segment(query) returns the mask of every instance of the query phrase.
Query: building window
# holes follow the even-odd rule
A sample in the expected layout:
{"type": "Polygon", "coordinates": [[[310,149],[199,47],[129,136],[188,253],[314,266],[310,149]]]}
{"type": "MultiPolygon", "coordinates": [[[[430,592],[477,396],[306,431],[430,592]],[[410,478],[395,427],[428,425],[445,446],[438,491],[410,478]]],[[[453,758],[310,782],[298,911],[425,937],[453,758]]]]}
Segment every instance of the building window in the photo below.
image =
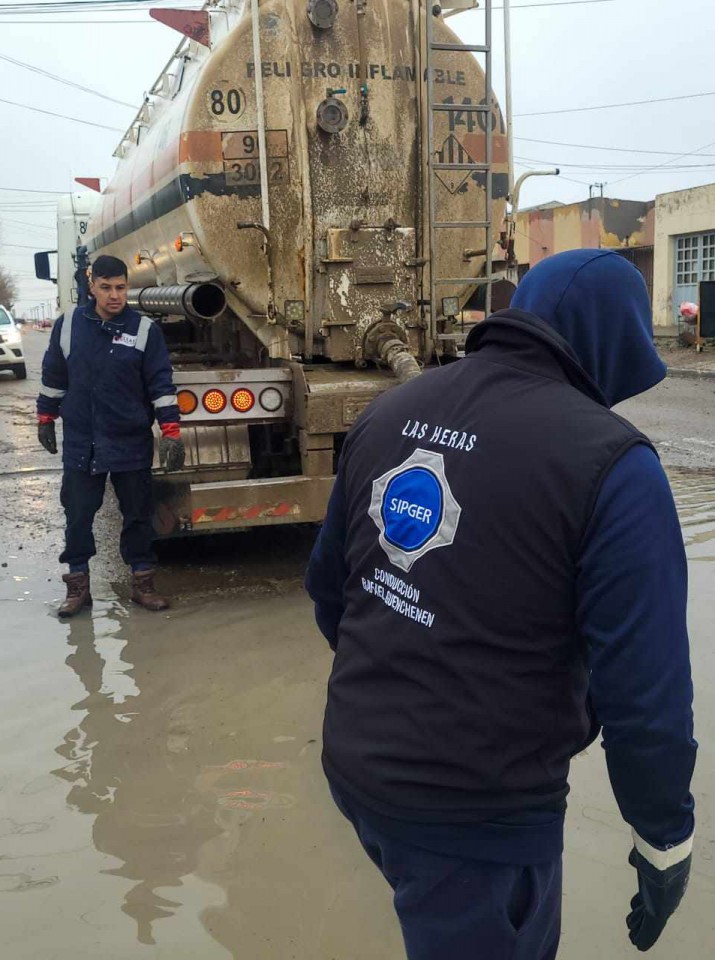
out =
{"type": "Polygon", "coordinates": [[[702,274],[701,279],[704,281],[711,281],[715,280],[715,233],[707,234],[702,237],[702,274]]]}
{"type": "Polygon", "coordinates": [[[677,247],[676,282],[679,286],[692,284],[697,282],[697,267],[699,251],[699,242],[700,238],[697,236],[679,237],[677,240],[677,247]]]}
{"type": "Polygon", "coordinates": [[[715,233],[697,235],[683,236],[676,238],[676,286],[690,286],[697,285],[700,281],[715,280],[715,233]]]}

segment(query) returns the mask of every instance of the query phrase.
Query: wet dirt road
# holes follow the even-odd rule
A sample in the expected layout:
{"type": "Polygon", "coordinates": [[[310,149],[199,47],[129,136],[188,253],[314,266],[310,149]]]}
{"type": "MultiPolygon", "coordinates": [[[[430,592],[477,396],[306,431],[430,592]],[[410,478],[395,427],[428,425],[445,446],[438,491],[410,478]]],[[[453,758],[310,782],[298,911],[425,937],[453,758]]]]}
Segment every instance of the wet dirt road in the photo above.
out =
{"type": "MultiPolygon", "coordinates": [[[[30,379],[22,384],[0,374],[0,878],[0,955],[4,960],[165,959],[179,960],[396,960],[404,955],[387,886],[368,862],[326,794],[319,761],[321,724],[330,652],[317,633],[300,583],[314,532],[270,529],[224,540],[196,540],[167,552],[161,583],[179,597],[172,612],[154,616],[127,605],[127,575],[116,555],[116,508],[109,498],[96,529],[100,553],[93,566],[94,611],[66,625],[56,620],[62,519],[58,509],[59,463],[36,447],[33,404],[46,334],[30,331],[26,337],[30,379]]],[[[715,384],[673,380],[623,411],[656,437],[672,471],[691,563],[691,616],[700,756],[695,788],[700,811],[694,873],[686,902],[651,957],[706,960],[715,943],[715,824],[715,656],[711,639],[715,622],[715,384]]],[[[635,955],[625,935],[624,918],[636,885],[627,861],[629,838],[611,795],[599,747],[575,761],[567,841],[564,930],[560,960],[624,960],[635,955]]]]}

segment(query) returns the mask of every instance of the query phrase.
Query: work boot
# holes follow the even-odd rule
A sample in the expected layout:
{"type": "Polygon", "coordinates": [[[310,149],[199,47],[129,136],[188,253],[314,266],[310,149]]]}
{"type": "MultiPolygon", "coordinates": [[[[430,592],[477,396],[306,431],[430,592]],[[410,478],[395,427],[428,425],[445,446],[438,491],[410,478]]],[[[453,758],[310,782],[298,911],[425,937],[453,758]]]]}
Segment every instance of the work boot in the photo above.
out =
{"type": "Polygon", "coordinates": [[[157,612],[168,609],[170,605],[168,601],[157,592],[154,585],[154,569],[134,573],[132,579],[132,593],[131,597],[132,601],[150,611],[157,612]]]}
{"type": "Polygon", "coordinates": [[[75,616],[85,607],[91,607],[92,601],[90,590],[90,578],[87,572],[79,572],[63,575],[63,580],[67,588],[67,595],[65,600],[58,609],[58,616],[62,618],[75,616]]]}

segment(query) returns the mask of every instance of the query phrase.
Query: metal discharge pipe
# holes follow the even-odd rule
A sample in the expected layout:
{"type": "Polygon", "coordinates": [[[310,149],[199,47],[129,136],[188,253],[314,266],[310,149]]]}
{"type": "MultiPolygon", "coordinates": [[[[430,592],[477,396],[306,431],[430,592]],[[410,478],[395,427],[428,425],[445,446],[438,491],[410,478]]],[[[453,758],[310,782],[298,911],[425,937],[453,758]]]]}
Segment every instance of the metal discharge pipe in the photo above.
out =
{"type": "Polygon", "coordinates": [[[196,283],[182,285],[138,288],[128,291],[128,305],[148,313],[163,315],[181,315],[195,319],[212,320],[219,316],[226,308],[226,297],[222,288],[214,283],[196,283]]]}
{"type": "Polygon", "coordinates": [[[400,383],[404,383],[422,374],[422,370],[416,360],[409,352],[407,345],[401,340],[397,338],[391,338],[380,341],[379,350],[380,359],[388,364],[400,383]]]}

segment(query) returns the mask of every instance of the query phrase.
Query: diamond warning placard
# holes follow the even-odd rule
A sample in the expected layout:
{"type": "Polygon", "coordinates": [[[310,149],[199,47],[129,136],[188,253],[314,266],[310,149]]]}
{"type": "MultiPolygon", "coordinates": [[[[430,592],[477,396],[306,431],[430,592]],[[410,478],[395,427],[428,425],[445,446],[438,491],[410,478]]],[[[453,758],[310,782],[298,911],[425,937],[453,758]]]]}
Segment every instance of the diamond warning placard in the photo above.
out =
{"type": "MultiPolygon", "coordinates": [[[[471,164],[475,162],[454,134],[450,134],[444,142],[442,148],[437,154],[437,163],[471,164]]],[[[438,170],[435,174],[451,194],[456,194],[471,176],[471,172],[459,170],[451,171],[438,170]]]]}

